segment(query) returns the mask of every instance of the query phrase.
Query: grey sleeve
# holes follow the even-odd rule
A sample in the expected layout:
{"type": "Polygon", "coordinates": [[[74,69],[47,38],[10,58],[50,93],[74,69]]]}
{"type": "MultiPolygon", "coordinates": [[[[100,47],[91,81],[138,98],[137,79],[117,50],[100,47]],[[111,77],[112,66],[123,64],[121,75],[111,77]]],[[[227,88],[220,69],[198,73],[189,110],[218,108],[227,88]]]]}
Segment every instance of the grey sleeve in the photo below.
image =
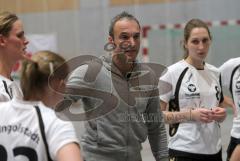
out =
{"type": "Polygon", "coordinates": [[[160,102],[159,97],[154,97],[149,99],[147,110],[148,119],[147,121],[148,133],[148,137],[152,152],[156,160],[157,161],[161,161],[168,160],[168,156],[167,137],[166,130],[162,112],[160,109],[160,102]]]}
{"type": "Polygon", "coordinates": [[[73,101],[74,103],[74,105],[81,104],[84,110],[87,111],[95,107],[100,101],[96,99],[92,98],[89,98],[89,94],[87,91],[94,89],[95,85],[95,81],[89,81],[89,79],[86,79],[86,75],[90,73],[87,72],[92,72],[90,74],[93,72],[89,71],[88,71],[89,67],[89,65],[82,65],[74,70],[70,75],[67,82],[66,88],[68,92],[66,93],[69,93],[65,95],[65,99],[69,99],[73,101]]]}
{"type": "Polygon", "coordinates": [[[93,84],[84,81],[84,78],[88,68],[88,65],[83,65],[79,67],[74,70],[70,75],[67,82],[66,87],[67,90],[71,89],[72,90],[68,93],[70,94],[65,95],[66,98],[74,100],[75,102],[82,98],[82,96],[74,94],[74,93],[78,93],[74,91],[77,90],[81,90],[82,87],[91,87],[92,85],[93,84]]]}
{"type": "Polygon", "coordinates": [[[78,86],[87,85],[85,81],[84,82],[84,78],[88,68],[88,65],[83,65],[79,67],[74,70],[70,75],[67,82],[67,86],[78,86]]]}

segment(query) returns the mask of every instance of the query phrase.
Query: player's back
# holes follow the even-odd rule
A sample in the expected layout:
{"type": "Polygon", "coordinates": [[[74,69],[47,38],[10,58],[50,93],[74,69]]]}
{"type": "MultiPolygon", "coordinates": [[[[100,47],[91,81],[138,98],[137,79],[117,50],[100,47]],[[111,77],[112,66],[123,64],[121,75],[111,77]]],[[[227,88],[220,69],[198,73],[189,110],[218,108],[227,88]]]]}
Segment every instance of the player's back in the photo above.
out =
{"type": "Polygon", "coordinates": [[[0,143],[0,151],[1,161],[47,161],[47,153],[41,132],[40,128],[39,119],[39,114],[37,114],[37,111],[34,106],[38,106],[40,110],[41,115],[44,128],[43,132],[46,137],[46,141],[48,145],[49,149],[49,153],[51,158],[56,159],[57,152],[60,148],[69,143],[75,142],[77,143],[78,141],[75,135],[75,132],[71,123],[69,122],[65,122],[57,118],[53,110],[45,106],[40,102],[36,102],[24,101],[13,99],[12,101],[0,103],[0,143]]]}

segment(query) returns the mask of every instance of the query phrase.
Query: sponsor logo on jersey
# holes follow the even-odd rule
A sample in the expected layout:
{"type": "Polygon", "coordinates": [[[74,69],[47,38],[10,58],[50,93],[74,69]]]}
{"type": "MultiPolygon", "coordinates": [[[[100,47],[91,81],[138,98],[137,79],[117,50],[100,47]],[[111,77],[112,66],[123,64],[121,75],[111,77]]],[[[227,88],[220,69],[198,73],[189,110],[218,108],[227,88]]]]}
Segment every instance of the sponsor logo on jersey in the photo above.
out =
{"type": "Polygon", "coordinates": [[[195,92],[196,90],[196,86],[193,84],[189,84],[188,86],[188,90],[191,92],[195,92]]]}
{"type": "Polygon", "coordinates": [[[196,93],[188,94],[186,92],[185,96],[188,98],[199,98],[200,97],[200,93],[196,93]]]}
{"type": "Polygon", "coordinates": [[[238,96],[240,93],[240,83],[239,79],[236,83],[235,88],[236,88],[235,92],[238,96]]]}
{"type": "Polygon", "coordinates": [[[216,92],[216,97],[219,102],[220,99],[220,95],[221,93],[219,88],[216,84],[215,88],[216,92]]]}
{"type": "Polygon", "coordinates": [[[240,81],[237,81],[236,84],[236,89],[240,89],[240,81]]]}
{"type": "Polygon", "coordinates": [[[200,93],[195,91],[197,90],[197,89],[195,85],[191,83],[187,86],[187,88],[190,93],[185,93],[186,100],[187,99],[198,98],[200,98],[200,93]]]}

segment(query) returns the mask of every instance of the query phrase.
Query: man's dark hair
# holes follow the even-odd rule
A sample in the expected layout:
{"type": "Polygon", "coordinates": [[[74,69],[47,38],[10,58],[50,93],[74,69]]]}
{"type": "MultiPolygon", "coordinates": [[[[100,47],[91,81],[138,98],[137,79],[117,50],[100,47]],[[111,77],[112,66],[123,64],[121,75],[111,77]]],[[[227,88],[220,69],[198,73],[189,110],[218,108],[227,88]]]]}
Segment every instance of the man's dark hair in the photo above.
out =
{"type": "Polygon", "coordinates": [[[140,25],[139,21],[132,15],[125,11],[122,12],[114,17],[113,18],[111,21],[109,29],[109,36],[111,36],[114,40],[114,27],[117,21],[124,19],[132,20],[136,21],[137,25],[138,23],[139,28],[141,28],[140,25]]]}

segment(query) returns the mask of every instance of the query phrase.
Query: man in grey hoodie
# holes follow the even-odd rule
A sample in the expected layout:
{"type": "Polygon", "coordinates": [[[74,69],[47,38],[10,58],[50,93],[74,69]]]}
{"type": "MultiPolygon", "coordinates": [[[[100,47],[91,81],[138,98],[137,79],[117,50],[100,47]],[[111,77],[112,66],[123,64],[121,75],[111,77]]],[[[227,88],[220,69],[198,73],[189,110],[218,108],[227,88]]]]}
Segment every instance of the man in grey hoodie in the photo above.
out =
{"type": "Polygon", "coordinates": [[[70,96],[77,101],[80,97],[83,104],[85,112],[81,120],[86,120],[85,125],[86,130],[81,141],[81,147],[86,161],[141,161],[141,145],[148,137],[154,157],[158,161],[168,161],[167,137],[162,113],[160,109],[158,93],[158,78],[153,70],[148,65],[139,63],[136,59],[140,46],[140,39],[141,29],[138,21],[133,15],[123,12],[113,18],[109,30],[108,45],[105,50],[111,51],[108,55],[100,58],[96,58],[89,61],[75,69],[70,76],[67,85],[69,90],[75,91],[75,98],[74,94],[70,96]],[[76,95],[82,95],[78,98],[76,95]]]}

